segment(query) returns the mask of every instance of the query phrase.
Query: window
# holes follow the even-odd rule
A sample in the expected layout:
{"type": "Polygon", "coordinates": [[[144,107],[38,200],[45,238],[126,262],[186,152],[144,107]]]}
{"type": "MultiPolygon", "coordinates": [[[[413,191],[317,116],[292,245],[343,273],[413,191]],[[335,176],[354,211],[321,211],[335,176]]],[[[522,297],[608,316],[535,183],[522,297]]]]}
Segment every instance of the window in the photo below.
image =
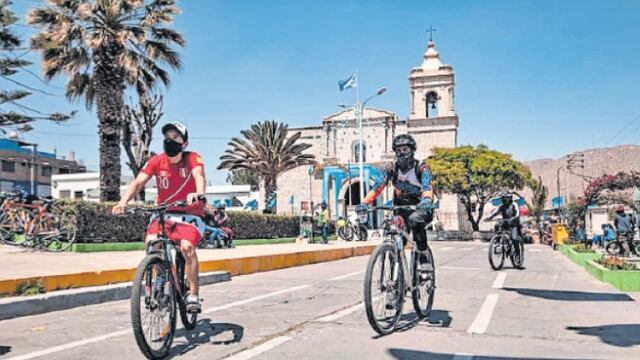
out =
{"type": "Polygon", "coordinates": [[[69,168],[60,168],[59,170],[59,174],[69,174],[70,172],[69,168]]]}
{"type": "Polygon", "coordinates": [[[426,106],[426,113],[425,115],[427,118],[436,117],[438,116],[438,97],[437,93],[432,91],[432,92],[427,93],[426,98],[425,96],[426,106]]]}
{"type": "Polygon", "coordinates": [[[83,191],[75,191],[74,194],[74,200],[83,200],[84,195],[83,191]]]}
{"type": "Polygon", "coordinates": [[[15,163],[14,161],[10,161],[2,160],[2,171],[7,172],[15,172],[15,163]]]}
{"type": "MultiPolygon", "coordinates": [[[[352,147],[353,153],[353,158],[355,163],[358,163],[360,158],[359,143],[358,141],[355,141],[352,147]]],[[[367,147],[365,143],[363,141],[362,147],[363,151],[362,152],[362,161],[364,162],[368,161],[366,159],[366,153],[367,147]]]]}
{"type": "Polygon", "coordinates": [[[42,168],[41,175],[47,177],[51,176],[52,174],[52,170],[51,166],[42,166],[42,168]]]}
{"type": "Polygon", "coordinates": [[[67,199],[71,197],[71,191],[69,190],[61,190],[59,193],[61,199],[67,199]]]}

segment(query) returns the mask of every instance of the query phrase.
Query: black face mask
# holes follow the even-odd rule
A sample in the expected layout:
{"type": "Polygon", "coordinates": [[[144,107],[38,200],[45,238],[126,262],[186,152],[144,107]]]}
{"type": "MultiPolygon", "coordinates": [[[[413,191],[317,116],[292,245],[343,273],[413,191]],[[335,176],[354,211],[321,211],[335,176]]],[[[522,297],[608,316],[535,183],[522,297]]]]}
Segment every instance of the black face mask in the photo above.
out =
{"type": "Polygon", "coordinates": [[[181,153],[182,151],[182,145],[184,144],[179,143],[172,139],[165,139],[164,142],[164,152],[170,157],[174,157],[181,153]]]}
{"type": "Polygon", "coordinates": [[[398,166],[398,168],[404,172],[410,169],[414,166],[414,156],[413,152],[410,152],[406,153],[396,153],[396,162],[398,166]]]}

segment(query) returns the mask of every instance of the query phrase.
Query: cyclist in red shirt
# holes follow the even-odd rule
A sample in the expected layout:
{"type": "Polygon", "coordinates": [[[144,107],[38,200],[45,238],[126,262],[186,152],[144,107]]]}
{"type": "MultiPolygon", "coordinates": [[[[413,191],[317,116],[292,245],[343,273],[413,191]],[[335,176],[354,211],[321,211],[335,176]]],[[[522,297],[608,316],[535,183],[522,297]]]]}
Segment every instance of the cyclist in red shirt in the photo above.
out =
{"type": "MultiPolygon", "coordinates": [[[[198,293],[198,261],[195,249],[202,236],[203,223],[201,218],[204,214],[204,204],[200,200],[204,198],[205,182],[203,161],[198,153],[184,151],[188,145],[188,133],[186,127],[179,122],[173,122],[163,125],[162,132],[164,136],[164,153],[156,155],[149,159],[137,177],[131,184],[123,198],[113,209],[113,214],[122,214],[126,208],[128,201],[134,198],[153,175],[156,179],[158,192],[157,203],[164,204],[179,201],[186,201],[188,205],[184,208],[169,208],[167,214],[167,235],[180,246],[181,251],[186,261],[186,275],[190,290],[190,294],[187,298],[187,311],[192,312],[199,312],[201,308],[198,293]]],[[[147,231],[146,241],[155,239],[159,230],[157,221],[152,219],[147,231]]]]}

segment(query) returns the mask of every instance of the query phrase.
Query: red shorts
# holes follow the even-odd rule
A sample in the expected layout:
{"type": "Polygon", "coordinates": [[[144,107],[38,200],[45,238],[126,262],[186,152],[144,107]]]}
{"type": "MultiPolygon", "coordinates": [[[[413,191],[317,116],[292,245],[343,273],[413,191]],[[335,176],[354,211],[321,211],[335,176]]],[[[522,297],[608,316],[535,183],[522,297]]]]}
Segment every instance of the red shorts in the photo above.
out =
{"type": "MultiPolygon", "coordinates": [[[[168,237],[179,245],[181,240],[185,240],[191,243],[195,248],[202,238],[201,234],[197,227],[191,224],[178,222],[172,222],[169,220],[165,220],[165,229],[168,237]]],[[[159,226],[157,220],[153,220],[148,227],[147,231],[147,235],[154,235],[160,232],[159,226]]]]}

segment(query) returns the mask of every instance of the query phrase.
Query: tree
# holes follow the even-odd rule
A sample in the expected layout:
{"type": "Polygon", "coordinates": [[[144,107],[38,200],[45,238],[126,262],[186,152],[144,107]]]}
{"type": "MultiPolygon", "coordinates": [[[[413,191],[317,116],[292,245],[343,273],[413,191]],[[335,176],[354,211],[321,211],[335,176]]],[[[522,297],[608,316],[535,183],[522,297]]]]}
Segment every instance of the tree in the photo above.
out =
{"type": "Polygon", "coordinates": [[[484,144],[477,147],[468,145],[455,148],[435,148],[432,156],[426,160],[432,171],[434,186],[439,192],[457,194],[466,210],[468,218],[474,231],[479,231],[479,223],[483,216],[486,203],[501,192],[507,190],[521,190],[529,181],[531,177],[530,171],[521,163],[512,159],[510,155],[488,149],[484,144]]]}
{"type": "MultiPolygon", "coordinates": [[[[127,166],[130,168],[134,176],[137,177],[141,169],[150,157],[150,147],[153,136],[153,130],[163,116],[163,95],[154,95],[152,98],[144,96],[140,99],[137,105],[126,105],[125,110],[124,123],[122,129],[122,144],[128,158],[127,166]]],[[[140,190],[139,199],[145,201],[145,189],[140,190]]]]}
{"type": "Polygon", "coordinates": [[[548,188],[543,185],[541,177],[537,178],[539,180],[533,179],[529,182],[529,186],[532,191],[532,204],[529,206],[537,222],[539,222],[544,210],[548,195],[548,188]]]}
{"type": "Polygon", "coordinates": [[[124,115],[124,93],[128,85],[134,88],[141,98],[156,88],[158,82],[169,85],[169,76],[163,65],[176,69],[181,67],[180,55],[173,49],[174,45],[183,46],[185,42],[182,35],[169,27],[179,10],[173,0],[50,0],[48,5],[32,9],[26,17],[29,23],[38,27],[40,31],[31,40],[31,47],[41,52],[45,79],[50,80],[61,74],[68,76],[66,95],[71,101],[83,98],[88,109],[96,103],[100,138],[100,184],[102,201],[114,201],[119,199],[120,177],[120,138],[124,115]]]}
{"type": "Polygon", "coordinates": [[[265,191],[265,204],[267,204],[270,195],[277,191],[277,177],[282,173],[302,165],[314,163],[314,155],[302,153],[313,145],[298,142],[301,136],[301,132],[294,133],[289,136],[288,125],[272,120],[253,124],[250,129],[241,131],[244,139],[235,137],[228,143],[229,147],[221,157],[221,162],[217,169],[227,169],[232,171],[241,170],[247,170],[257,175],[263,183],[265,191]]]}
{"type": "Polygon", "coordinates": [[[245,169],[237,170],[230,171],[227,177],[226,181],[234,185],[250,185],[252,191],[257,190],[259,185],[260,180],[258,176],[253,172],[245,169]]]}
{"type": "Polygon", "coordinates": [[[32,94],[32,91],[42,91],[31,87],[11,77],[22,71],[29,72],[26,68],[33,63],[22,59],[14,53],[22,46],[22,40],[13,31],[12,26],[18,20],[13,11],[8,7],[13,3],[8,0],[0,0],[0,77],[6,81],[15,85],[17,89],[0,89],[0,104],[3,108],[0,112],[0,127],[4,127],[14,125],[22,125],[24,129],[32,129],[27,125],[23,125],[38,120],[45,120],[57,122],[61,122],[70,119],[73,114],[65,114],[57,112],[53,113],[44,113],[40,111],[23,104],[22,100],[32,94]]]}

